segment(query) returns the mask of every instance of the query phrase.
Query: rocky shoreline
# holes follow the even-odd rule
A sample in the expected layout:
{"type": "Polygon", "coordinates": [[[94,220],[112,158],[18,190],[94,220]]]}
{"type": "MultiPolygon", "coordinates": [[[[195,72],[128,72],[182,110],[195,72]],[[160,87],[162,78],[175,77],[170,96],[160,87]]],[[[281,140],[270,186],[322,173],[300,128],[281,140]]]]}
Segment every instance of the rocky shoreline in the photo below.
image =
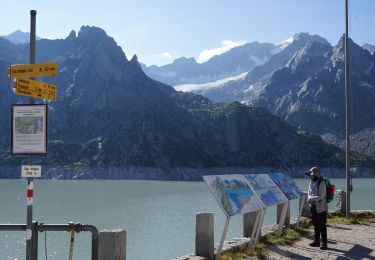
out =
{"type": "MultiPolygon", "coordinates": [[[[301,167],[277,168],[264,167],[252,168],[221,168],[217,167],[213,168],[175,168],[165,169],[150,167],[74,167],[46,166],[42,165],[42,178],[47,179],[126,179],[149,180],[191,181],[201,181],[203,175],[236,174],[247,174],[277,172],[287,173],[294,178],[304,178],[304,172],[312,166],[301,167]]],[[[0,179],[16,179],[20,178],[20,166],[0,166],[0,179]]],[[[333,167],[322,167],[321,172],[324,176],[334,178],[345,178],[345,168],[333,167]]],[[[375,178],[375,169],[369,168],[352,168],[353,178],[375,178]]]]}

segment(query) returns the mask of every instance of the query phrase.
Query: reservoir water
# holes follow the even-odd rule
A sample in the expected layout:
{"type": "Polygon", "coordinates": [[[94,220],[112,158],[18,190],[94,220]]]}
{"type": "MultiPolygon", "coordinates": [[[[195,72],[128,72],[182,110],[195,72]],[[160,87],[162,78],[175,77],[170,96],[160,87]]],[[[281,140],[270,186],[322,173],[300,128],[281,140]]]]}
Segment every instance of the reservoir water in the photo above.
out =
{"type": "MultiPolygon", "coordinates": [[[[122,180],[85,180],[75,181],[35,180],[34,185],[34,219],[41,223],[67,223],[71,221],[95,225],[99,230],[108,229],[123,229],[127,231],[127,259],[134,260],[164,260],[194,252],[195,226],[195,217],[197,213],[206,212],[213,212],[215,217],[215,243],[218,243],[225,220],[225,215],[203,182],[134,181],[122,180]]],[[[26,182],[22,180],[0,180],[0,223],[24,224],[26,220],[26,182]]],[[[0,259],[25,259],[25,232],[0,232],[0,259]]],[[[352,209],[374,209],[375,187],[375,179],[353,179],[354,190],[351,205],[352,209]]],[[[60,260],[68,258],[69,249],[70,233],[66,232],[48,232],[46,236],[48,260],[60,260]]],[[[81,260],[90,259],[91,238],[90,233],[84,232],[76,234],[73,259],[81,260]]],[[[226,239],[241,235],[242,230],[242,216],[236,216],[231,219],[226,239]]],[[[39,259],[45,259],[45,233],[39,233],[39,259]]],[[[275,206],[267,209],[264,226],[275,222],[275,206]]],[[[336,184],[336,189],[345,189],[345,179],[331,179],[332,183],[336,184]]],[[[296,179],[297,184],[304,190],[308,189],[308,179],[296,179]]],[[[291,204],[291,215],[297,215],[298,201],[294,200],[291,204]]],[[[334,207],[334,201],[329,206],[334,207]]]]}

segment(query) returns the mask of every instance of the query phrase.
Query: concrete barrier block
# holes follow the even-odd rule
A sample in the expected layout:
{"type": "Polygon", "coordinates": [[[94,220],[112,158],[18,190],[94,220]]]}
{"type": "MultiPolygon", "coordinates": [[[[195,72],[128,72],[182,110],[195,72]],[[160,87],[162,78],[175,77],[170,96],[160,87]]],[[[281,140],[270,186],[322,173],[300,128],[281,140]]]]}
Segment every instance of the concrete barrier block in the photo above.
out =
{"type": "Polygon", "coordinates": [[[99,232],[99,260],[126,260],[126,231],[122,230],[104,230],[99,232]]]}
{"type": "Polygon", "coordinates": [[[195,255],[203,257],[210,259],[214,259],[214,217],[213,213],[201,213],[196,215],[196,226],[195,249],[195,255]]]}
{"type": "Polygon", "coordinates": [[[345,214],[346,212],[346,192],[341,190],[337,190],[335,193],[336,201],[336,212],[345,214]]]}

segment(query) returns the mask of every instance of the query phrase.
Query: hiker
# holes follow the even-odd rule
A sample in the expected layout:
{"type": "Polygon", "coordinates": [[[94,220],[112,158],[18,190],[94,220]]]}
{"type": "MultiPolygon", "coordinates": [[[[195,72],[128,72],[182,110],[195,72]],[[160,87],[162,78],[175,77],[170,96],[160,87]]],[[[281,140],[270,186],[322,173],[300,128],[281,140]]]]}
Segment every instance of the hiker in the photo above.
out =
{"type": "Polygon", "coordinates": [[[308,245],[314,247],[320,247],[320,249],[325,250],[327,249],[327,227],[326,225],[327,221],[327,217],[328,207],[326,199],[326,186],[320,173],[319,169],[317,167],[313,167],[304,173],[310,177],[310,182],[308,190],[308,196],[307,201],[311,208],[312,221],[314,228],[314,241],[308,245]]]}

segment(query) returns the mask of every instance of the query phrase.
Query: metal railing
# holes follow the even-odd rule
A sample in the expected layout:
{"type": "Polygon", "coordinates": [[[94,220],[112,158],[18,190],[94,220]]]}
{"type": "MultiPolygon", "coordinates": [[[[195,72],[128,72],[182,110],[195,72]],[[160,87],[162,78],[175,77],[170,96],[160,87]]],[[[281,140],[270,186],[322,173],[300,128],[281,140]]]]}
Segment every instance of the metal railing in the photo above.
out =
{"type": "MultiPolygon", "coordinates": [[[[37,253],[38,255],[38,232],[53,231],[65,231],[70,232],[68,231],[73,231],[77,233],[82,232],[91,232],[91,260],[98,260],[99,236],[98,230],[95,226],[91,225],[76,223],[71,222],[67,224],[49,224],[39,223],[34,221],[32,227],[32,233],[33,231],[32,240],[32,250],[33,260],[37,260],[38,258],[37,253]]],[[[27,224],[0,224],[0,231],[26,231],[27,224]]]]}

